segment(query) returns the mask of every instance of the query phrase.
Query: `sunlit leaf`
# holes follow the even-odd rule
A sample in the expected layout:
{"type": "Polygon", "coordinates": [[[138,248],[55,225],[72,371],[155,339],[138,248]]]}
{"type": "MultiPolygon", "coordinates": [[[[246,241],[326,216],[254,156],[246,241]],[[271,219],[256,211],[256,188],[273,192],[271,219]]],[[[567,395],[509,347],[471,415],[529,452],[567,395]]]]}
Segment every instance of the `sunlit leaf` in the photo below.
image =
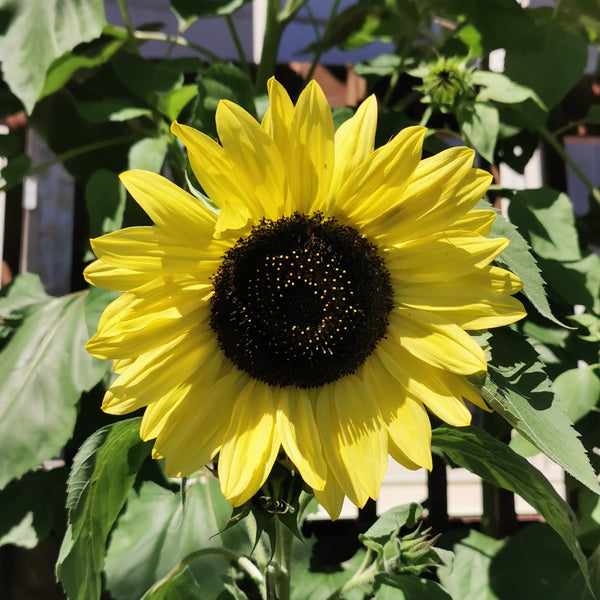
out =
{"type": "Polygon", "coordinates": [[[56,456],[72,434],[77,412],[76,404],[82,392],[88,390],[100,380],[106,367],[83,349],[88,338],[84,307],[87,291],[58,298],[48,298],[45,302],[32,305],[21,325],[3,348],[0,360],[0,489],[12,479],[21,476],[41,463],[56,456]]]}
{"type": "Polygon", "coordinates": [[[101,577],[108,535],[121,510],[143,460],[149,453],[150,447],[139,439],[139,426],[142,419],[136,418],[119,422],[99,430],[82,445],[74,460],[67,487],[67,507],[69,511],[68,527],[61,548],[57,564],[57,575],[70,600],[99,600],[101,592],[101,577]]]}
{"type": "Polygon", "coordinates": [[[13,92],[23,103],[27,112],[31,112],[43,89],[48,69],[54,60],[81,43],[95,38],[100,35],[105,24],[104,5],[103,0],[45,0],[41,3],[37,0],[4,1],[4,9],[9,18],[9,24],[4,35],[0,37],[0,55],[3,59],[2,66],[3,76],[13,92]]]}
{"type": "Polygon", "coordinates": [[[518,455],[507,446],[484,431],[473,427],[457,428],[439,427],[433,433],[432,446],[441,452],[455,464],[472,472],[489,482],[514,492],[518,494],[536,509],[546,520],[551,527],[559,534],[577,562],[582,572],[588,577],[586,560],[577,539],[573,512],[544,476],[524,458],[518,455]]]}
{"type": "Polygon", "coordinates": [[[500,414],[525,438],[579,481],[595,492],[600,492],[596,477],[578,435],[560,402],[555,399],[552,388],[537,354],[524,337],[507,328],[495,330],[491,339],[493,363],[489,365],[489,377],[482,390],[483,397],[494,410],[500,414]]]}

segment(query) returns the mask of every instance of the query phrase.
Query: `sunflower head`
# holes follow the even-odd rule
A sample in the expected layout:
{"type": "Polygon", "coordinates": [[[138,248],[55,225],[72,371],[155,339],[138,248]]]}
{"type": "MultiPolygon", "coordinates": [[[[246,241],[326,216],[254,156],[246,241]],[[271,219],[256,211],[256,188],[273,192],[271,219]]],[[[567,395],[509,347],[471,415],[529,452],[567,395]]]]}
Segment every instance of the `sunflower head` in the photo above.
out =
{"type": "Polygon", "coordinates": [[[522,287],[518,277],[489,263],[506,247],[507,239],[487,239],[495,214],[493,210],[473,210],[490,183],[490,174],[473,168],[473,150],[455,147],[423,160],[424,128],[409,126],[380,148],[374,148],[378,103],[370,96],[334,134],[331,111],[318,84],[310,82],[295,105],[274,78],[269,83],[270,108],[260,123],[233,102],[221,101],[215,114],[219,143],[191,127],[174,122],[172,130],[187,148],[190,164],[211,205],[202,202],[158,174],[132,170],[120,176],[127,189],[154,222],[154,226],[128,228],[91,240],[97,260],[84,271],[89,283],[123,292],[105,311],[87,348],[96,357],[113,360],[117,377],[104,397],[103,410],[120,415],[145,407],[140,436],[154,441],[153,457],[164,458],[168,475],[185,476],[216,459],[222,492],[237,507],[259,492],[279,458],[306,482],[332,517],[338,516],[345,496],[359,507],[378,494],[390,455],[408,468],[431,468],[429,411],[452,425],[467,425],[472,417],[465,401],[486,408],[477,391],[465,378],[486,371],[486,356],[468,332],[509,324],[524,316],[523,306],[512,296],[522,287]]]}

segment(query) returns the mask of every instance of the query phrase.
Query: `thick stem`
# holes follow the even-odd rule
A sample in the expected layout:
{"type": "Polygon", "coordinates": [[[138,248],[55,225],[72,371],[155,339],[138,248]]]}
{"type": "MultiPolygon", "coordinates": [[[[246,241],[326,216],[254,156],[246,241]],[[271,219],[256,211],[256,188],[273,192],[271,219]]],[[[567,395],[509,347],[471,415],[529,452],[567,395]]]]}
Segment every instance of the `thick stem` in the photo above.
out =
{"type": "Polygon", "coordinates": [[[277,595],[277,600],[290,600],[290,589],[291,561],[292,549],[294,537],[291,531],[277,518],[275,521],[276,528],[275,567],[275,583],[277,595]]]}
{"type": "Polygon", "coordinates": [[[255,90],[257,94],[261,94],[265,93],[268,79],[274,75],[276,66],[279,47],[284,28],[278,19],[278,13],[280,6],[280,0],[267,0],[265,31],[260,62],[256,75],[255,90]]]}

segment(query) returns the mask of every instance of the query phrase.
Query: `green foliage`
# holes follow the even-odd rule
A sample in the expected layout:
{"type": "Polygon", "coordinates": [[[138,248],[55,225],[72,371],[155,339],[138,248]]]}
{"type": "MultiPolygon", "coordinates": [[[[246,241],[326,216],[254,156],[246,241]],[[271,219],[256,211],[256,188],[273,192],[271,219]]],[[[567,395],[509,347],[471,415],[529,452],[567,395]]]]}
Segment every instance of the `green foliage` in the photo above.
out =
{"type": "Polygon", "coordinates": [[[99,36],[105,23],[103,0],[50,0],[40,3],[35,0],[3,0],[2,5],[4,16],[8,23],[0,39],[0,56],[11,58],[2,62],[2,69],[5,80],[15,95],[19,97],[29,114],[44,89],[47,71],[54,60],[59,58],[79,44],[93,39],[99,36]]]}
{"type": "Polygon", "coordinates": [[[5,298],[0,299],[0,315],[21,315],[23,321],[2,349],[3,357],[0,365],[0,488],[58,454],[71,436],[77,415],[77,403],[82,392],[91,389],[104,375],[104,365],[85,351],[84,346],[89,336],[86,324],[85,307],[87,291],[59,298],[46,296],[37,277],[24,274],[16,280],[5,298]],[[23,430],[23,422],[28,426],[23,430]]]}
{"type": "MultiPolygon", "coordinates": [[[[515,433],[509,447],[481,429],[436,429],[433,448],[447,460],[524,497],[552,526],[531,525],[506,540],[496,541],[472,530],[444,542],[457,556],[450,570],[450,553],[433,545],[429,533],[419,530],[421,509],[413,504],[391,510],[360,536],[362,547],[346,562],[320,565],[314,539],[305,540],[301,525],[315,501],[294,475],[294,484],[274,490],[275,474],[260,497],[233,512],[213,477],[193,482],[183,499],[156,464],[144,461],[150,449],[138,439],[139,418],[100,428],[98,405],[112,374],[110,362],[93,359],[83,350],[106,305],[119,294],[93,288],[54,299],[45,293],[38,278],[24,273],[0,293],[0,544],[33,548],[51,532],[62,533],[65,503],[69,518],[56,572],[70,600],[94,600],[107,593],[116,600],[198,598],[225,600],[267,596],[264,574],[270,559],[280,561],[276,541],[279,527],[301,539],[294,548],[292,600],[438,599],[454,598],[588,600],[599,590],[600,507],[596,455],[599,416],[600,260],[578,228],[593,239],[597,207],[576,221],[568,195],[554,189],[495,190],[509,199],[507,219],[497,216],[491,235],[511,241],[495,263],[518,274],[525,286],[520,295],[530,314],[521,324],[477,336],[491,357],[481,394],[515,433]],[[541,451],[568,472],[568,489],[579,502],[574,514],[542,475],[521,456],[541,451]],[[265,509],[265,498],[288,505],[289,511],[277,515],[265,509]],[[62,453],[67,465],[48,471],[39,467],[62,453]],[[74,458],[71,453],[91,433],[74,458]]],[[[209,204],[188,166],[185,151],[168,130],[173,119],[191,125],[216,139],[215,112],[221,99],[234,101],[260,120],[266,111],[265,83],[275,70],[277,50],[285,29],[307,0],[270,3],[261,64],[250,66],[240,46],[237,64],[223,62],[207,48],[187,40],[187,29],[196,19],[224,18],[235,35],[232,17],[248,0],[171,0],[169,6],[178,25],[177,36],[167,35],[158,24],[131,25],[127,10],[136,3],[118,1],[124,26],[107,25],[102,0],[0,0],[0,117],[25,109],[31,125],[75,179],[84,196],[90,238],[150,221],[120,185],[118,174],[128,168],[162,172],[209,204]],[[145,59],[143,44],[150,40],[164,48],[162,60],[145,59]],[[175,46],[185,47],[188,57],[172,58],[175,46]]],[[[306,52],[316,65],[328,48],[357,49],[373,42],[386,42],[385,52],[355,66],[379,101],[378,146],[405,126],[419,123],[430,128],[425,152],[441,151],[450,137],[477,149],[481,166],[505,164],[521,171],[542,140],[561,153],[560,134],[573,124],[561,122],[564,101],[584,73],[589,43],[600,46],[600,11],[595,0],[564,0],[553,7],[525,8],[513,0],[355,0],[333,15],[306,52]],[[506,49],[505,72],[492,72],[491,50],[506,49]]],[[[8,160],[1,173],[7,189],[17,189],[25,177],[47,168],[33,163],[19,135],[1,135],[0,154],[8,160]]],[[[583,109],[575,124],[593,126],[600,122],[597,105],[583,109]]],[[[336,128],[354,113],[354,106],[333,109],[336,128]]],[[[84,244],[74,262],[93,260],[90,248],[84,244]]],[[[600,193],[584,180],[593,203],[600,193]]]]}
{"type": "Polygon", "coordinates": [[[130,419],[100,429],[83,444],[74,460],[67,487],[68,526],[61,548],[57,566],[57,575],[69,598],[79,600],[99,600],[101,593],[101,578],[108,536],[119,514],[144,459],[149,454],[149,446],[142,443],[138,435],[140,419],[130,419]]]}
{"type": "Polygon", "coordinates": [[[573,555],[583,573],[588,581],[586,559],[580,547],[573,522],[574,516],[572,510],[560,497],[545,477],[526,460],[515,453],[508,447],[482,430],[473,427],[456,429],[442,427],[435,430],[432,444],[434,448],[438,449],[455,464],[468,469],[485,480],[519,494],[538,511],[561,537],[573,555]]]}

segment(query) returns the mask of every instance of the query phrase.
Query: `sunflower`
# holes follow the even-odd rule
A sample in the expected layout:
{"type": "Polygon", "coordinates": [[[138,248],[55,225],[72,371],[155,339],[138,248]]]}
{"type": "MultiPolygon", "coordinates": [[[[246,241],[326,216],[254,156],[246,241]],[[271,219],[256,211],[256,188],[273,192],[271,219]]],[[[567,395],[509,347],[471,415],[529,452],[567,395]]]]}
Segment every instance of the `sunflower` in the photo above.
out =
{"type": "Polygon", "coordinates": [[[516,275],[490,264],[508,244],[507,239],[487,239],[496,212],[472,209],[490,184],[490,174],[472,167],[474,151],[460,146],[421,160],[424,127],[407,127],[382,147],[373,149],[378,107],[372,96],[335,133],[330,108],[319,86],[311,81],[294,105],[281,85],[272,78],[268,86],[270,106],[261,123],[234,103],[222,100],[217,107],[216,124],[220,143],[190,127],[174,122],[171,130],[187,148],[190,164],[209,201],[203,202],[156,173],[134,170],[120,175],[125,186],[156,226],[131,227],[91,240],[96,259],[84,272],[90,284],[125,292],[107,307],[87,348],[95,357],[113,360],[117,377],[104,397],[103,410],[117,416],[145,407],[140,432],[142,440],[155,439],[152,456],[163,459],[170,476],[186,476],[218,457],[218,475],[222,491],[235,507],[247,502],[263,485],[282,451],[333,519],[339,515],[345,495],[359,508],[378,494],[389,456],[410,469],[431,468],[431,427],[427,410],[451,425],[466,426],[472,417],[464,400],[486,409],[484,401],[464,377],[486,371],[485,354],[468,332],[509,324],[525,316],[522,304],[511,296],[523,287],[516,275]]]}

